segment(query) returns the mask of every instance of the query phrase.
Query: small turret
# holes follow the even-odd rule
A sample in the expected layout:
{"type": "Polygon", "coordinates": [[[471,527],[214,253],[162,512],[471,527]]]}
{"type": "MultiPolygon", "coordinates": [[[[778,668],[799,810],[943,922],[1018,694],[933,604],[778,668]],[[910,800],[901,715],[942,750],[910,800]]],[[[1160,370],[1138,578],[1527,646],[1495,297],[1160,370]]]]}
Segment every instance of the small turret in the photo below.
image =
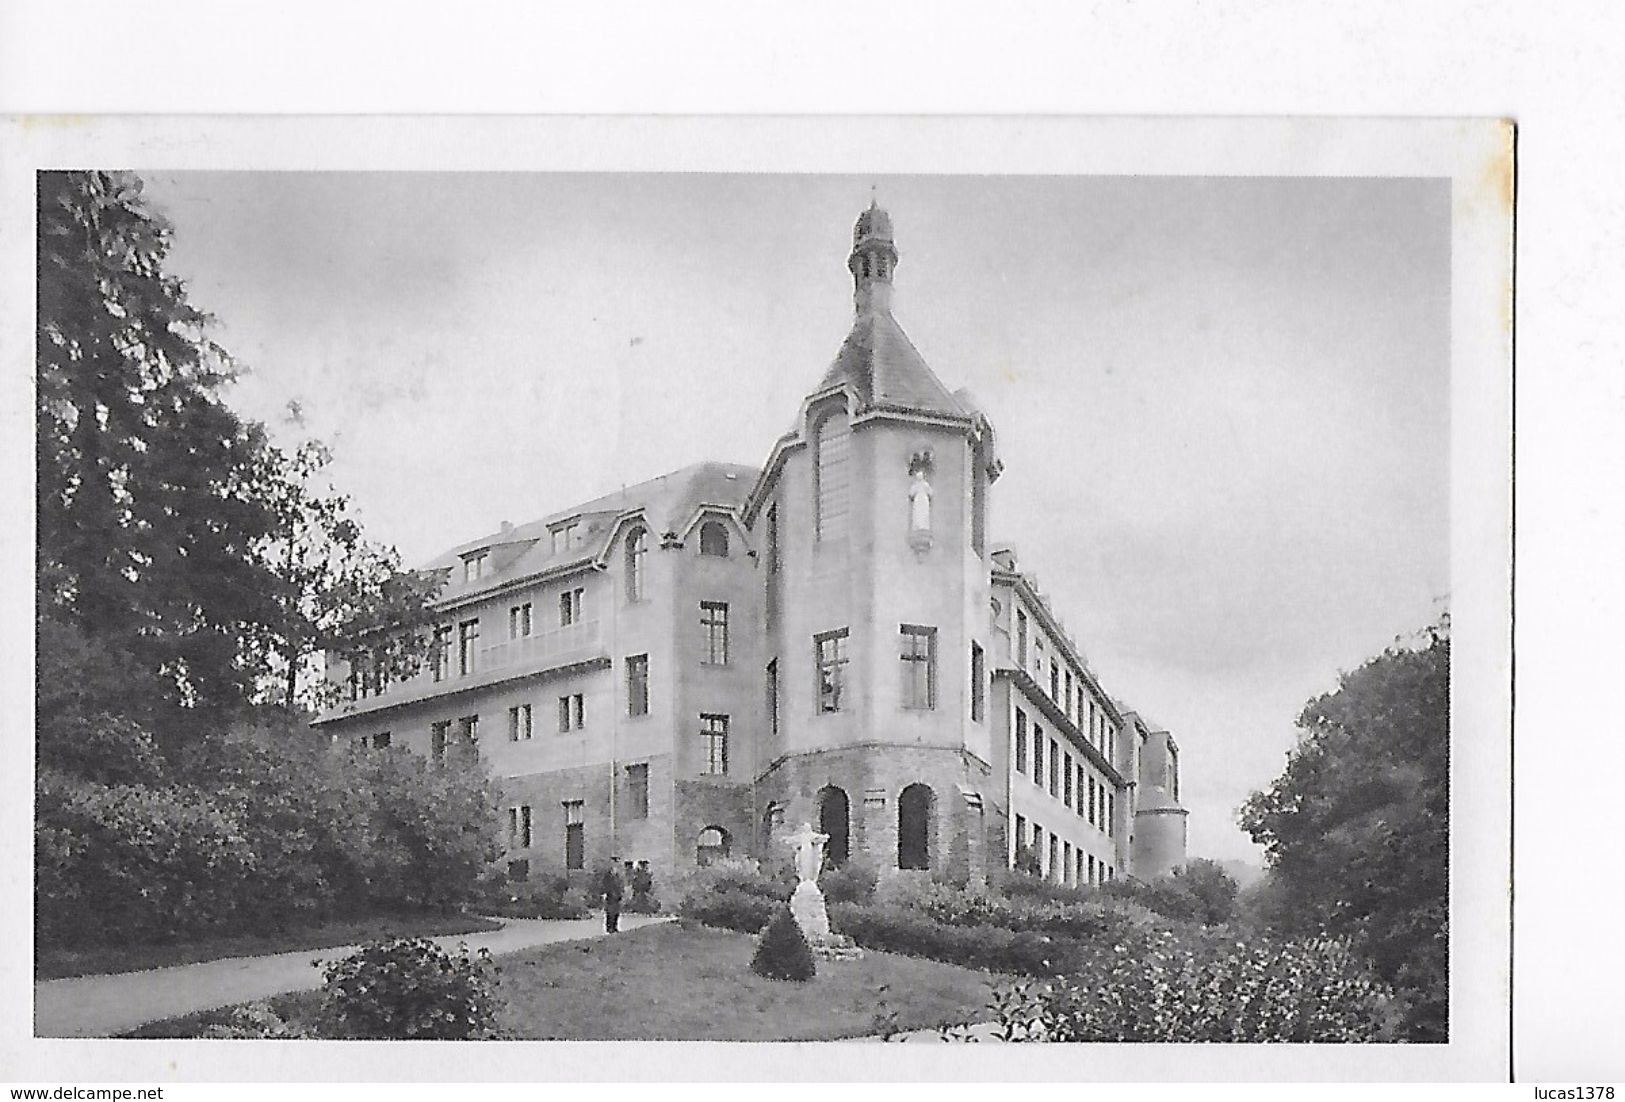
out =
{"type": "Polygon", "coordinates": [[[857,314],[889,313],[893,273],[900,257],[894,243],[890,215],[872,200],[869,208],[861,213],[854,227],[852,251],[847,261],[854,280],[854,300],[857,314]]]}

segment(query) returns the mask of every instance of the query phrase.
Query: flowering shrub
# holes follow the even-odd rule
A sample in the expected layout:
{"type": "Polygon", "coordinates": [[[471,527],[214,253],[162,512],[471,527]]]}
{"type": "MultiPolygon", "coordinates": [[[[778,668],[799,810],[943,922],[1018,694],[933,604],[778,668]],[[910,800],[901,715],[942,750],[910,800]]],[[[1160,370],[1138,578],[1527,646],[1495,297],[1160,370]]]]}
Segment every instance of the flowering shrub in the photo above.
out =
{"type": "Polygon", "coordinates": [[[202,1036],[207,1039],[309,1039],[315,1037],[312,1033],[297,1024],[284,1020],[265,1002],[256,1002],[232,1009],[227,1022],[209,1026],[202,1036]]]}
{"type": "Polygon", "coordinates": [[[397,938],[371,943],[345,959],[324,965],[324,996],[320,1016],[320,1034],[334,1039],[418,1039],[463,1040],[489,1039],[495,1035],[497,974],[486,949],[471,957],[465,945],[453,956],[425,938],[397,938]]]}
{"type": "Polygon", "coordinates": [[[1039,998],[1044,1039],[1057,1041],[1170,1042],[1362,1042],[1388,1039],[1395,1014],[1391,994],[1350,951],[1346,942],[1331,940],[1241,943],[1179,936],[1163,930],[1138,944],[1101,945],[1086,950],[1077,970],[1052,982],[1039,998]]]}

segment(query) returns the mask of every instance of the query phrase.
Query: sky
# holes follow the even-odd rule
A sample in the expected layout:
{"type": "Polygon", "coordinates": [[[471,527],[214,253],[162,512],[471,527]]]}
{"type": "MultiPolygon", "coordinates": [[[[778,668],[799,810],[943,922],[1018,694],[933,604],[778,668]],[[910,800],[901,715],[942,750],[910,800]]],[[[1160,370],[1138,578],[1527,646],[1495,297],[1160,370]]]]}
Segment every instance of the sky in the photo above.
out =
{"type": "Polygon", "coordinates": [[[317,435],[334,446],[333,482],[352,497],[369,534],[419,563],[454,545],[705,458],[760,465],[832,359],[851,324],[850,226],[873,195],[892,213],[900,255],[892,312],[949,389],[968,386],[993,423],[1005,471],[991,494],[992,542],[1014,545],[1109,692],[1175,734],[1192,856],[1263,860],[1236,822],[1237,807],[1282,771],[1302,705],[1389,644],[1434,620],[1448,595],[1450,193],[1448,180],[656,174],[144,172],[148,201],[174,224],[170,265],[245,373],[227,399],[286,443],[317,435]]]}

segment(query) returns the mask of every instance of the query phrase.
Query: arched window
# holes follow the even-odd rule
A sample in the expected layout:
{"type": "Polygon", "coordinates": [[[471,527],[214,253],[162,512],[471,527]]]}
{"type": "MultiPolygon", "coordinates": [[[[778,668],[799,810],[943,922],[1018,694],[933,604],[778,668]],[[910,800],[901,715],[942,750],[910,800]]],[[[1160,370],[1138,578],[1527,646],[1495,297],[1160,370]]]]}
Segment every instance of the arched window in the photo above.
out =
{"type": "Polygon", "coordinates": [[[817,424],[814,437],[815,536],[820,541],[844,537],[850,508],[850,474],[851,432],[848,414],[843,407],[824,416],[817,424]]]}
{"type": "Polygon", "coordinates": [[[850,823],[849,798],[843,789],[833,786],[827,786],[818,793],[818,831],[828,836],[825,852],[828,865],[832,868],[841,868],[847,863],[850,853],[850,823]]]}
{"type": "Polygon", "coordinates": [[[917,783],[904,788],[898,799],[898,868],[922,870],[931,868],[931,823],[934,794],[929,786],[917,783]]]}
{"type": "Polygon", "coordinates": [[[726,558],[729,554],[729,540],[726,527],[720,522],[715,520],[703,523],[700,530],[700,554],[726,558]]]}
{"type": "Polygon", "coordinates": [[[699,833],[696,851],[696,864],[701,867],[706,867],[729,856],[729,834],[720,827],[710,826],[705,828],[699,833]]]}
{"type": "Polygon", "coordinates": [[[627,535],[625,546],[625,567],[626,597],[629,602],[636,602],[642,600],[644,595],[644,574],[648,540],[647,530],[641,527],[636,527],[627,535]]]}

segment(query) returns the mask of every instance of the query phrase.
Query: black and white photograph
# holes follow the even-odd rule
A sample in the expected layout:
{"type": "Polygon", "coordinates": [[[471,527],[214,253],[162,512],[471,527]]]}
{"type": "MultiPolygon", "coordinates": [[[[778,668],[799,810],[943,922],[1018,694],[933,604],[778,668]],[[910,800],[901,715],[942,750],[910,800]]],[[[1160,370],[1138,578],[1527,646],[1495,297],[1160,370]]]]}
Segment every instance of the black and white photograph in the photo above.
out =
{"type": "Polygon", "coordinates": [[[796,1066],[880,1079],[900,1068],[1009,1068],[1008,1043],[1052,1078],[1161,1077],[1146,1055],[1175,1047],[1195,1077],[1494,1078],[1506,1074],[1508,1013],[1511,127],[1503,121],[678,120],[101,120],[7,177],[8,201],[28,188],[33,329],[33,769],[7,771],[12,807],[32,808],[32,849],[7,868],[32,964],[32,1038],[81,1040],[96,1060],[157,1061],[182,1041],[197,1075],[228,1065],[240,1079],[434,1076],[549,1077],[533,1060],[686,1041],[674,1059],[755,1067],[792,1041],[796,1066]]]}

